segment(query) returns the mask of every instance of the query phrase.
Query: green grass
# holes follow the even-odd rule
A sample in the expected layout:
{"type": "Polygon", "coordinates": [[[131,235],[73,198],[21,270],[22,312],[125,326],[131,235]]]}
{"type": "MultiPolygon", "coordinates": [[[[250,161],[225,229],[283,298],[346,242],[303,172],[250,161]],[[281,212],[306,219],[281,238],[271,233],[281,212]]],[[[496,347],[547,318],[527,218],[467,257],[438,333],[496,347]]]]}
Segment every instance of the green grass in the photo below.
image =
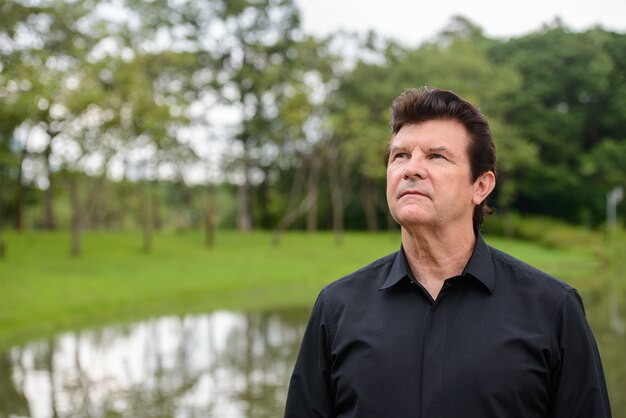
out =
{"type": "MultiPolygon", "coordinates": [[[[10,232],[6,236],[8,251],[6,258],[0,261],[0,347],[51,335],[62,330],[94,326],[137,319],[155,315],[207,311],[218,309],[257,310],[307,306],[312,302],[323,285],[399,248],[399,235],[387,233],[346,233],[342,245],[336,245],[332,233],[287,233],[278,247],[271,246],[271,234],[264,232],[249,233],[223,232],[218,234],[214,248],[207,248],[200,233],[160,234],[155,237],[152,253],[141,252],[141,236],[136,233],[90,232],[83,235],[83,256],[73,259],[69,253],[69,235],[62,232],[10,232]]],[[[594,256],[582,251],[545,248],[525,242],[486,238],[489,243],[568,281],[581,281],[597,268],[594,256]]]]}

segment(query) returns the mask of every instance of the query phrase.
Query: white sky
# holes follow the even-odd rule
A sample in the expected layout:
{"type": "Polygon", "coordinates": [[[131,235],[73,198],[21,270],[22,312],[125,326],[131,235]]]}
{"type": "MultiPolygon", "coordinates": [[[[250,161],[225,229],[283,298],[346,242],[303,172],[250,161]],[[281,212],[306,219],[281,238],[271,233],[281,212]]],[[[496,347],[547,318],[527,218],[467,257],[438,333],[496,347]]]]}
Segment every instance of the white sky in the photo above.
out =
{"type": "Polygon", "coordinates": [[[433,1],[407,0],[386,0],[382,1],[362,0],[295,0],[300,9],[304,29],[308,33],[323,35],[342,30],[364,32],[371,28],[381,35],[394,38],[411,46],[415,46],[432,37],[442,30],[454,15],[462,15],[481,27],[488,37],[503,38],[522,35],[539,29],[543,24],[552,22],[558,16],[568,28],[578,31],[601,25],[604,29],[622,33],[626,32],[626,0],[437,0],[433,1]]]}

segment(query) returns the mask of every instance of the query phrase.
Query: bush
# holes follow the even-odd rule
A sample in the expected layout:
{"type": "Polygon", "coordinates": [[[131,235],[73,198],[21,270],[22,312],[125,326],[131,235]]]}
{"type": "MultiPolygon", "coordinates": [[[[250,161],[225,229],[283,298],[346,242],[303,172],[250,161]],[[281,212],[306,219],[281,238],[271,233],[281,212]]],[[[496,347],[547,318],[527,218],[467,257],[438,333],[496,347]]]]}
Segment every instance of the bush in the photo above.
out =
{"type": "Polygon", "coordinates": [[[579,226],[570,224],[554,218],[535,216],[522,216],[515,213],[510,214],[494,216],[486,218],[485,223],[482,229],[484,233],[525,240],[536,242],[549,247],[568,247],[572,246],[589,247],[602,244],[603,235],[597,231],[595,231],[579,226]]]}

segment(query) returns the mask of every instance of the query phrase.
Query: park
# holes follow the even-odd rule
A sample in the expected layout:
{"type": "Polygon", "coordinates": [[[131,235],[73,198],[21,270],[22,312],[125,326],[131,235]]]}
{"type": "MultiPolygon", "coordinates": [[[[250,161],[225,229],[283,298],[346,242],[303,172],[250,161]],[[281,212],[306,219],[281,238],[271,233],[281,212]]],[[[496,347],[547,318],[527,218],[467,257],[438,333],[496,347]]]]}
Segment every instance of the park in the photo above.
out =
{"type": "Polygon", "coordinates": [[[11,0],[0,5],[0,389],[0,417],[137,417],[189,416],[247,418],[282,416],[290,372],[313,304],[322,287],[399,248],[401,235],[385,203],[385,146],[389,138],[389,105],[406,88],[430,85],[451,89],[474,102],[489,119],[498,152],[497,187],[488,202],[497,212],[486,220],[481,231],[488,243],[570,284],[579,291],[604,364],[613,417],[626,418],[626,279],[626,205],[622,197],[626,181],[626,55],[626,35],[599,27],[577,32],[557,19],[530,33],[506,39],[487,36],[478,23],[457,15],[430,40],[413,46],[376,34],[337,33],[324,39],[303,32],[297,7],[291,0],[152,2],[33,1],[11,0]]]}

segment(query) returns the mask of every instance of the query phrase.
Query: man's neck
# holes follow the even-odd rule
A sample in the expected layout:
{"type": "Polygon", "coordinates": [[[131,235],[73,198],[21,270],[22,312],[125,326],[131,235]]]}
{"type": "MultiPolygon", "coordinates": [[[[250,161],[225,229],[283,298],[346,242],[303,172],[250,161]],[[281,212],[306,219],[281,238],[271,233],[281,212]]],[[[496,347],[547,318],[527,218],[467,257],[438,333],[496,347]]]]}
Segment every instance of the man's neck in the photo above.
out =
{"type": "Polygon", "coordinates": [[[430,294],[432,298],[436,299],[446,279],[459,275],[463,270],[472,254],[476,241],[476,237],[472,228],[457,231],[453,233],[446,233],[441,231],[423,230],[410,230],[402,227],[402,242],[406,257],[412,272],[416,279],[430,294]]]}

